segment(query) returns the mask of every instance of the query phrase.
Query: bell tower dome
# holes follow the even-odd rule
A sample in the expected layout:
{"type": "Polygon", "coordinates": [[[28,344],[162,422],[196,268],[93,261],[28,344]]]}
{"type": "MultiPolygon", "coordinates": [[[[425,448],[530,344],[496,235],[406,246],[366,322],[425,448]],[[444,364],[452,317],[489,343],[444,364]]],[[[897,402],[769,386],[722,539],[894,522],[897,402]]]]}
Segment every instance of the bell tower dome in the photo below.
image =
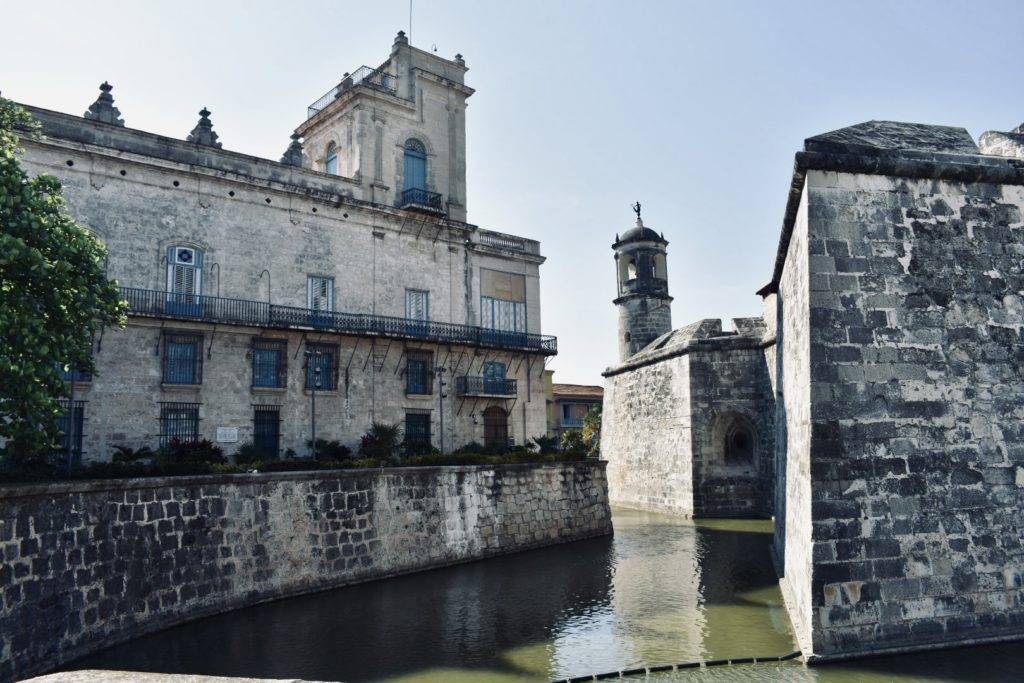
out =
{"type": "Polygon", "coordinates": [[[637,215],[635,226],[616,238],[612,247],[615,253],[617,280],[617,297],[613,302],[619,309],[619,348],[620,362],[628,359],[658,337],[672,330],[670,305],[672,300],[668,293],[666,257],[667,240],[652,229],[644,225],[640,216],[640,203],[633,207],[637,215]]]}

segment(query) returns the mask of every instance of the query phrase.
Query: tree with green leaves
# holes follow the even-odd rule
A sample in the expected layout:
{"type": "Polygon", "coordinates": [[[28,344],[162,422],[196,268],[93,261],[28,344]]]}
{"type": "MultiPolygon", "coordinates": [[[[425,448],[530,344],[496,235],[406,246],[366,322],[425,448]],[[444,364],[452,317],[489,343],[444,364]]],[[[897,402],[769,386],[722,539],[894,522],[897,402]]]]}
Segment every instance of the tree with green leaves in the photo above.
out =
{"type": "Polygon", "coordinates": [[[126,308],[115,282],[107,279],[104,266],[106,251],[96,238],[74,221],[67,210],[58,178],[44,174],[31,179],[18,162],[18,136],[39,136],[39,126],[22,107],[0,97],[0,444],[0,462],[36,459],[57,449],[60,437],[58,426],[62,411],[60,400],[67,397],[67,388],[60,373],[70,367],[92,373],[91,347],[94,334],[106,325],[124,325],[126,308]]]}
{"type": "Polygon", "coordinates": [[[602,421],[602,405],[597,405],[587,413],[584,419],[581,436],[586,447],[588,456],[595,458],[600,457],[600,440],[602,421]]]}

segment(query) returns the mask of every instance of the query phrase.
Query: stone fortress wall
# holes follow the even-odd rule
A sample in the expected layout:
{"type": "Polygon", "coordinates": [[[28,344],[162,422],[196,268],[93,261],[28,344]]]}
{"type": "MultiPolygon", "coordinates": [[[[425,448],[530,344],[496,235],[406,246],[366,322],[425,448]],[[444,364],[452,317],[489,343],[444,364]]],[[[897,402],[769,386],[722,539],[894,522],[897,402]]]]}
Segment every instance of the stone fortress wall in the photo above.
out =
{"type": "Polygon", "coordinates": [[[605,373],[606,380],[601,448],[609,459],[610,494],[613,502],[645,509],[671,511],[690,516],[767,516],[771,514],[774,439],[771,395],[764,353],[765,329],[760,319],[736,319],[732,333],[723,332],[720,320],[703,320],[660,337],[641,352],[605,373]],[[751,437],[749,458],[727,458],[724,446],[729,430],[740,424],[751,437]]]}
{"type": "Polygon", "coordinates": [[[750,336],[743,353],[718,347],[714,321],[691,325],[666,335],[607,372],[602,440],[612,502],[701,515],[699,424],[706,425],[737,396],[762,407],[763,421],[753,424],[772,464],[758,471],[775,519],[775,559],[791,620],[805,658],[814,661],[1024,637],[1024,279],[1024,128],[983,134],[980,149],[963,128],[874,121],[808,139],[798,154],[772,280],[762,291],[765,320],[738,329],[730,345],[750,336]],[[694,390],[706,393],[698,406],[694,390]]]}
{"type": "Polygon", "coordinates": [[[0,619],[0,680],[9,681],[41,673],[103,647],[188,620],[283,597],[611,533],[604,462],[567,463],[210,476],[101,481],[0,487],[0,592],[4,609],[0,619]]]}

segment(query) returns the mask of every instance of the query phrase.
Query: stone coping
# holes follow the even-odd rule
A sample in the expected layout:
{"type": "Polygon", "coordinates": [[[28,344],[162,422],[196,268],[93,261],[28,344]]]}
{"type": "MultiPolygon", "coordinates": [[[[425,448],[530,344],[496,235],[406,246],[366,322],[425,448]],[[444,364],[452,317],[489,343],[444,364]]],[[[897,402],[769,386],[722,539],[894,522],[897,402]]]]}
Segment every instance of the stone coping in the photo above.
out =
{"type": "Polygon", "coordinates": [[[658,363],[665,360],[694,353],[748,350],[760,350],[773,346],[776,342],[775,336],[762,339],[734,335],[728,336],[694,339],[683,345],[676,345],[664,350],[645,355],[641,358],[630,359],[618,365],[609,367],[602,373],[602,377],[610,377],[658,363]]]}
{"type": "Polygon", "coordinates": [[[392,473],[425,475],[455,472],[470,472],[486,470],[505,471],[522,471],[543,468],[563,468],[568,466],[605,469],[608,461],[600,460],[467,465],[442,465],[395,467],[306,470],[287,472],[260,472],[242,473],[98,479],[0,484],[0,501],[43,495],[53,495],[116,490],[149,489],[168,487],[185,487],[201,485],[259,484],[280,481],[301,481],[317,479],[343,479],[392,473]]]}
{"type": "Polygon", "coordinates": [[[1024,160],[1011,157],[1001,157],[979,154],[946,153],[909,150],[870,150],[852,146],[846,151],[840,151],[837,145],[834,151],[802,151],[796,153],[792,178],[772,278],[757,294],[763,297],[777,292],[808,171],[815,170],[853,174],[880,175],[904,178],[976,183],[988,183],[1010,185],[1024,185],[1024,160]]]}

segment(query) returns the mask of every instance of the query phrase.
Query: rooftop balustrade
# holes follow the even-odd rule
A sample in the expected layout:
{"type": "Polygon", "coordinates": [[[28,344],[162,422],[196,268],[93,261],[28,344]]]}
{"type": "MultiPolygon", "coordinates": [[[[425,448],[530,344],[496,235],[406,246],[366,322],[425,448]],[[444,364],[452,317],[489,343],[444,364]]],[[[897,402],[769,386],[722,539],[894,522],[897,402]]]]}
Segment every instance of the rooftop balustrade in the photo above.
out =
{"type": "Polygon", "coordinates": [[[119,289],[129,307],[129,315],[281,329],[314,330],[348,335],[397,339],[407,339],[555,355],[557,351],[557,339],[552,336],[497,330],[467,325],[384,316],[328,311],[277,305],[263,301],[223,298],[126,287],[119,289]]]}
{"type": "Polygon", "coordinates": [[[351,74],[346,75],[341,82],[326,93],[307,108],[307,119],[311,118],[324,109],[344,92],[358,85],[364,85],[374,89],[394,95],[397,91],[397,77],[381,68],[372,68],[364,65],[351,74]]]}

